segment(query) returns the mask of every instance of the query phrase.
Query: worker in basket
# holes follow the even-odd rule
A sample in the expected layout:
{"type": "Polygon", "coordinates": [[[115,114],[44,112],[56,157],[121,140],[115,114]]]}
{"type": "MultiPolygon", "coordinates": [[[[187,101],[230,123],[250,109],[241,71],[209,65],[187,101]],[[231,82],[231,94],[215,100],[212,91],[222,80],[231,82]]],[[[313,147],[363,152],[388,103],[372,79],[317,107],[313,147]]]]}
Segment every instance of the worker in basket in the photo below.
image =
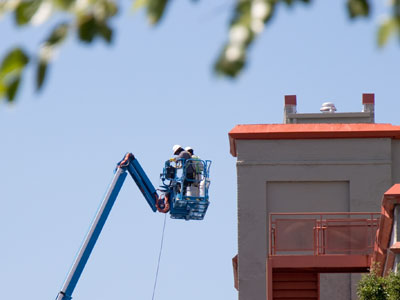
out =
{"type": "Polygon", "coordinates": [[[204,188],[204,179],[205,181],[203,170],[204,172],[204,163],[199,156],[195,155],[194,152],[193,148],[189,146],[188,146],[184,149],[191,154],[192,165],[193,165],[195,172],[195,178],[193,183],[189,189],[188,193],[190,193],[190,196],[194,196],[197,197],[201,194],[204,196],[204,191],[202,194],[201,192],[201,188],[205,189],[204,188]]]}
{"type": "Polygon", "coordinates": [[[175,157],[169,160],[171,161],[175,161],[176,165],[176,168],[180,168],[185,167],[184,173],[186,174],[186,175],[183,180],[183,195],[186,196],[187,194],[187,187],[192,185],[194,183],[195,179],[195,170],[193,164],[191,160],[187,162],[188,159],[191,159],[192,155],[187,151],[182,148],[182,146],[178,145],[174,145],[172,149],[173,153],[176,157],[175,157]]]}

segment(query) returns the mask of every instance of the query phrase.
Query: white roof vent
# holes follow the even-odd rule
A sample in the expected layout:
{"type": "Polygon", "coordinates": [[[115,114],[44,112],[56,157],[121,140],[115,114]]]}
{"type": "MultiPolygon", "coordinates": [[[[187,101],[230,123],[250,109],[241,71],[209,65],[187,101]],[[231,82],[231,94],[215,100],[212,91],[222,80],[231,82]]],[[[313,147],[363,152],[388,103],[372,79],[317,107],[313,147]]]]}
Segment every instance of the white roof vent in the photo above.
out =
{"type": "Polygon", "coordinates": [[[335,103],[330,102],[327,102],[323,103],[320,109],[321,112],[324,113],[333,113],[337,110],[334,104],[335,103]]]}

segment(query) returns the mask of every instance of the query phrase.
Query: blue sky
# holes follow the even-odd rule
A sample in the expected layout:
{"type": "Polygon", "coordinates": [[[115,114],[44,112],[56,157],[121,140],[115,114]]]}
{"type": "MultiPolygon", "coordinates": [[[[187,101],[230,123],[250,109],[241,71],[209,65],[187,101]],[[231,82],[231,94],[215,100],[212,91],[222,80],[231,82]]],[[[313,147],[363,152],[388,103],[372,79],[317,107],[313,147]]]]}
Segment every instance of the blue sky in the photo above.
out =
{"type": "MultiPolygon", "coordinates": [[[[383,50],[376,47],[376,31],[379,20],[388,9],[381,0],[374,6],[372,16],[367,20],[349,21],[345,9],[345,1],[317,1],[309,6],[299,4],[290,9],[282,5],[278,8],[275,18],[249,51],[250,61],[244,73],[235,81],[219,78],[212,73],[212,65],[227,36],[230,1],[203,1],[193,4],[189,1],[173,1],[160,27],[149,28],[143,14],[121,13],[114,22],[117,30],[113,47],[106,46],[100,40],[91,46],[81,46],[71,37],[60,52],[42,93],[34,94],[32,71],[24,78],[23,89],[14,105],[0,102],[0,201],[2,208],[0,222],[0,277],[2,297],[9,300],[20,299],[24,294],[33,299],[54,299],[60,288],[95,212],[112,177],[115,164],[127,152],[134,153],[156,186],[165,160],[170,157],[173,144],[190,145],[201,158],[212,159],[210,197],[211,205],[204,221],[190,222],[168,219],[156,299],[193,300],[216,299],[235,299],[231,259],[237,253],[236,184],[235,159],[229,153],[228,133],[236,124],[281,123],[284,94],[297,94],[298,112],[318,112],[322,102],[333,101],[339,111],[362,111],[361,94],[367,92],[376,93],[376,122],[399,124],[400,103],[397,99],[400,94],[398,79],[400,48],[394,39],[383,50]]],[[[127,178],[113,209],[74,294],[74,299],[151,299],[164,215],[152,213],[132,179],[127,178]]],[[[23,30],[16,30],[10,18],[4,17],[0,24],[0,53],[19,43],[34,51],[49,30],[49,25],[23,30]]]]}

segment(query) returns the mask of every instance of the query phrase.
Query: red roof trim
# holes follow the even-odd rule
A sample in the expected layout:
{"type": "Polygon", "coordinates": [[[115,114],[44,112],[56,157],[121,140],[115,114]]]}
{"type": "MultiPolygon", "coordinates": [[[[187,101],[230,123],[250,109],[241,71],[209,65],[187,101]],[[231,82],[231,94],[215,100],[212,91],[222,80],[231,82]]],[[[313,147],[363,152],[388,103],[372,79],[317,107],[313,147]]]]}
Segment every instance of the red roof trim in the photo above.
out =
{"type": "Polygon", "coordinates": [[[384,196],[388,198],[393,197],[400,197],[400,184],[396,184],[394,185],[388,190],[384,193],[384,196]]]}
{"type": "Polygon", "coordinates": [[[328,139],[351,138],[385,138],[400,139],[400,126],[396,126],[389,124],[254,124],[250,125],[237,125],[229,132],[230,152],[233,156],[237,156],[236,149],[236,140],[239,139],[262,140],[277,139],[328,139]]]}

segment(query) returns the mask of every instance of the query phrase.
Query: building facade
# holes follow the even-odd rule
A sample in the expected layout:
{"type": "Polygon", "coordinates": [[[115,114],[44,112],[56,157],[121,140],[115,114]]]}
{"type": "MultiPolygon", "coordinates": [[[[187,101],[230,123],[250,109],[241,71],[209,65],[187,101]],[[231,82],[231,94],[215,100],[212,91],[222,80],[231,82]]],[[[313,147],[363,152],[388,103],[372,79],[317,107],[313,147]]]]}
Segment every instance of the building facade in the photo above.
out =
{"type": "MultiPolygon", "coordinates": [[[[267,267],[269,228],[268,219],[269,213],[284,212],[366,212],[379,211],[383,193],[395,183],[400,182],[400,126],[374,123],[373,94],[363,94],[364,111],[360,113],[341,113],[301,114],[296,113],[296,96],[285,96],[284,124],[238,125],[229,132],[231,154],[237,158],[238,210],[238,280],[239,300],[267,300],[267,267]]],[[[320,299],[350,300],[355,298],[356,285],[359,278],[359,274],[320,274],[320,299]]]]}

